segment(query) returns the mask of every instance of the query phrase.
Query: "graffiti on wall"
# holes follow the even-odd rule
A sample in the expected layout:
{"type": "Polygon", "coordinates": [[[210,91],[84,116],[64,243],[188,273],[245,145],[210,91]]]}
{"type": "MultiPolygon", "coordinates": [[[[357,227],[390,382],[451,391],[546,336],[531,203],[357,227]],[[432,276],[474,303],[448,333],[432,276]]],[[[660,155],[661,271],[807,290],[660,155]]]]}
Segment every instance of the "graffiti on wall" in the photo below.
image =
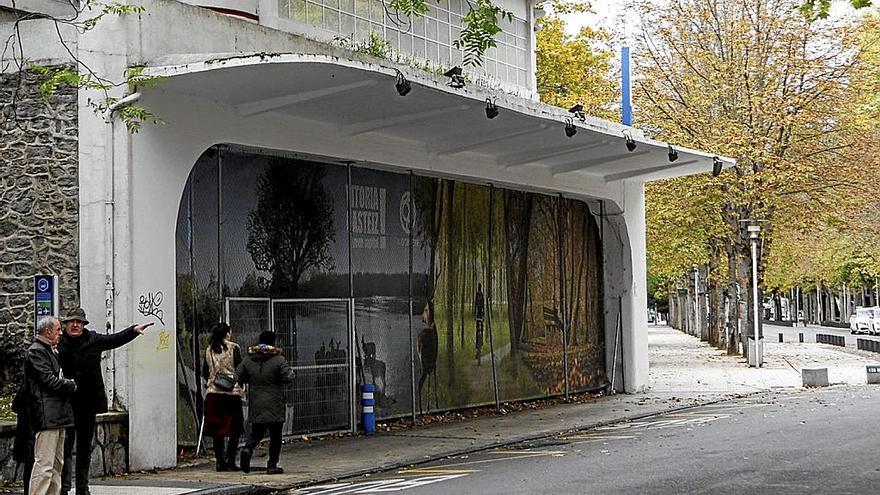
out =
{"type": "Polygon", "coordinates": [[[161,307],[164,297],[162,291],[151,291],[140,295],[137,310],[140,314],[146,317],[156,317],[164,326],[164,312],[161,307]]]}

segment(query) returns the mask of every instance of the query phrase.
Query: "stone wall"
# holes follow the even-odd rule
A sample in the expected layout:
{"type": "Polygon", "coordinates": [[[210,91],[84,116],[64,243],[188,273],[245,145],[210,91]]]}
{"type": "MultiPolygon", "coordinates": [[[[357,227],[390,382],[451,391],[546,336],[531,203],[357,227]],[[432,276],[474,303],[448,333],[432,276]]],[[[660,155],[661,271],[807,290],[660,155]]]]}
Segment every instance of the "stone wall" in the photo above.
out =
{"type": "MultiPolygon", "coordinates": [[[[92,477],[123,473],[128,471],[128,417],[126,413],[113,412],[97,415],[96,430],[92,445],[92,458],[90,473],[92,477]]],[[[12,451],[15,428],[15,423],[5,423],[0,423],[0,487],[8,486],[21,481],[22,469],[12,458],[12,451]]]]}
{"type": "Polygon", "coordinates": [[[0,199],[0,364],[0,393],[8,393],[20,371],[22,355],[31,339],[34,322],[33,297],[33,276],[39,272],[59,275],[61,308],[79,306],[78,217],[78,145],[77,92],[74,88],[60,87],[49,101],[42,100],[38,91],[40,81],[33,75],[0,74],[0,199]]]}

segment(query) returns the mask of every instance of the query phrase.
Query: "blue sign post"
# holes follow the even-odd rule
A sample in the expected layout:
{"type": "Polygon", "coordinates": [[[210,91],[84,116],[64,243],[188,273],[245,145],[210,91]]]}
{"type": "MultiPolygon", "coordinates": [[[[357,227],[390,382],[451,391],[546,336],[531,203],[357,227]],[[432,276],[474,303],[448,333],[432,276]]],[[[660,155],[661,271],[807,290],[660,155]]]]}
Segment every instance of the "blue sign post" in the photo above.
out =
{"type": "Polygon", "coordinates": [[[59,316],[58,279],[56,275],[35,275],[34,280],[34,297],[35,325],[42,318],[48,316],[59,316]]]}
{"type": "Polygon", "coordinates": [[[632,126],[633,122],[632,106],[631,101],[631,85],[630,62],[630,51],[629,47],[625,46],[621,48],[621,100],[622,121],[623,125],[632,126]]]}

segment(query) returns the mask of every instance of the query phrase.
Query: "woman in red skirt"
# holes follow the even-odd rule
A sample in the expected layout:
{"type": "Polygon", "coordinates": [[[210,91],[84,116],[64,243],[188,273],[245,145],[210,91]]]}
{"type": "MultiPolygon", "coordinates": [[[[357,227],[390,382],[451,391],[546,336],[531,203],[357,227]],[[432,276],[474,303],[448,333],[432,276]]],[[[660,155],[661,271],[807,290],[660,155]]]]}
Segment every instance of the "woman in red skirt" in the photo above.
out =
{"type": "Polygon", "coordinates": [[[239,346],[231,341],[231,329],[226,323],[218,323],[213,329],[209,348],[207,349],[202,371],[207,381],[207,394],[205,400],[205,416],[204,423],[205,435],[212,437],[217,471],[238,471],[235,460],[239,442],[243,429],[242,398],[243,394],[241,386],[233,381],[235,367],[243,360],[239,346]]]}

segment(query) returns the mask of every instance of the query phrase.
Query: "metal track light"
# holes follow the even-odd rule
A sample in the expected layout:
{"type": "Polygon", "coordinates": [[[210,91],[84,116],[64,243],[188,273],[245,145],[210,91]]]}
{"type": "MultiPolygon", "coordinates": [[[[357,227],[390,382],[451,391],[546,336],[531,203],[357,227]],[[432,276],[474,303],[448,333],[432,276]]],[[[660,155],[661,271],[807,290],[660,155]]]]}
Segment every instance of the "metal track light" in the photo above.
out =
{"type": "Polygon", "coordinates": [[[455,88],[463,88],[465,85],[465,81],[462,70],[461,66],[456,66],[444,73],[444,77],[449,77],[450,79],[448,86],[455,88]]]}
{"type": "Polygon", "coordinates": [[[582,122],[585,122],[586,118],[583,105],[577,102],[573,107],[569,109],[569,112],[573,114],[576,118],[582,122]]]}
{"type": "Polygon", "coordinates": [[[624,130],[623,133],[625,137],[626,141],[625,143],[626,147],[629,152],[633,152],[636,149],[637,145],[633,138],[628,130],[624,130]]]}
{"type": "Polygon", "coordinates": [[[408,81],[400,70],[395,69],[397,74],[397,78],[396,80],[395,87],[397,91],[400,96],[405,96],[411,92],[412,88],[410,82],[408,81]]]}
{"type": "Polygon", "coordinates": [[[566,122],[564,130],[567,137],[570,138],[574,136],[577,132],[577,129],[573,122],[571,117],[566,118],[566,122]]]}
{"type": "Polygon", "coordinates": [[[486,108],[485,110],[487,119],[493,119],[499,115],[499,111],[495,103],[495,98],[486,98],[486,108]]]}
{"type": "Polygon", "coordinates": [[[678,154],[676,150],[670,145],[672,144],[668,144],[668,158],[670,162],[675,162],[678,158],[678,154]]]}
{"type": "Polygon", "coordinates": [[[719,176],[722,171],[723,167],[723,163],[719,157],[715,156],[713,159],[712,176],[715,177],[719,176]]]}

